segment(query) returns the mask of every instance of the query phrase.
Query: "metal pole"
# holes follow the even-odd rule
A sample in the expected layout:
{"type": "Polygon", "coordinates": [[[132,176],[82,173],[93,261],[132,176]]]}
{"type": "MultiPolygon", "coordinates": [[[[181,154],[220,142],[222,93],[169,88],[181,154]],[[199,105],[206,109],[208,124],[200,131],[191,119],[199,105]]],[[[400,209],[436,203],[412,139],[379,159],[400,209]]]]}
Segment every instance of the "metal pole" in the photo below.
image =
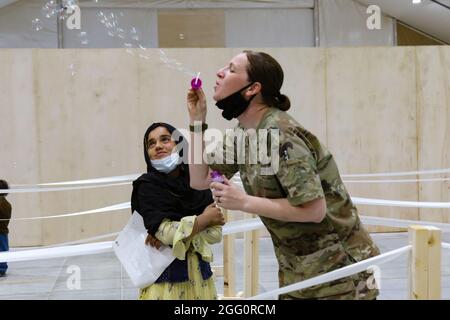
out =
{"type": "Polygon", "coordinates": [[[56,18],[57,19],[56,24],[57,22],[57,42],[58,48],[63,48],[63,28],[64,26],[63,21],[60,17],[61,11],[62,9],[63,11],[63,7],[62,0],[57,0],[58,7],[60,10],[60,11],[58,11],[56,18]]]}
{"type": "Polygon", "coordinates": [[[314,24],[314,31],[315,43],[315,47],[320,47],[320,36],[319,11],[319,0],[314,0],[314,9],[313,7],[314,15],[314,20],[313,18],[314,24]]]}

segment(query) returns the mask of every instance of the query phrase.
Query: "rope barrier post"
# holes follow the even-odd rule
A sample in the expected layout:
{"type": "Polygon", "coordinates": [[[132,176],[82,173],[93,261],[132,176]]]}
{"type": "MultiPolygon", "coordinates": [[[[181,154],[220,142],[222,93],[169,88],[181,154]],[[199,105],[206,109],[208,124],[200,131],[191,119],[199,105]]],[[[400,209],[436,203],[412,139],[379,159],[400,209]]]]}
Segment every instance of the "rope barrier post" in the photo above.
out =
{"type": "MultiPolygon", "coordinates": [[[[258,230],[253,230],[244,233],[244,267],[245,265],[244,274],[244,297],[248,297],[253,296],[258,294],[259,282],[259,234],[258,230]]],[[[257,216],[250,214],[245,214],[245,219],[254,218],[257,216]]]]}
{"type": "Polygon", "coordinates": [[[413,300],[430,300],[441,299],[441,230],[435,227],[415,225],[409,227],[409,240],[412,247],[412,251],[410,256],[409,269],[409,297],[413,300]]]}
{"type": "MultiPolygon", "coordinates": [[[[234,256],[235,252],[234,247],[234,239],[235,237],[233,233],[229,235],[225,235],[223,241],[223,259],[224,293],[224,297],[235,297],[235,287],[234,256]]],[[[232,215],[228,214],[228,210],[221,208],[224,215],[226,223],[232,221],[232,215]]]]}

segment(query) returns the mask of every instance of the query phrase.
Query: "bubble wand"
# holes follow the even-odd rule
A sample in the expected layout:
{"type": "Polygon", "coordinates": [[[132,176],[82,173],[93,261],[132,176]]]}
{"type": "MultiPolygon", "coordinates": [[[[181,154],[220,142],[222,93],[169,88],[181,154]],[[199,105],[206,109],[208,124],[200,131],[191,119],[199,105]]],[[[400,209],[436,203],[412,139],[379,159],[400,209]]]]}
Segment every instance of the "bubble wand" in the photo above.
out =
{"type": "Polygon", "coordinates": [[[192,79],[191,82],[191,87],[193,90],[197,90],[201,88],[202,84],[202,82],[200,78],[199,80],[200,73],[199,71],[196,77],[197,78],[192,79]]]}

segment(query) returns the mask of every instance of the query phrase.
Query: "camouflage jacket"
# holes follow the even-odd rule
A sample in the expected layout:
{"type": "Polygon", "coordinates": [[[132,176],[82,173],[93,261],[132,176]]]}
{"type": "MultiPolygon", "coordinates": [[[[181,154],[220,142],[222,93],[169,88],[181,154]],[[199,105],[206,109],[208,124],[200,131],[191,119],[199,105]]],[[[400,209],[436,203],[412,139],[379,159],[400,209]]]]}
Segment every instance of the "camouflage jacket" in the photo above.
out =
{"type": "MultiPolygon", "coordinates": [[[[277,163],[268,164],[252,161],[251,149],[256,140],[246,137],[244,145],[243,140],[225,135],[225,143],[209,156],[209,164],[218,153],[228,151],[223,157],[224,164],[216,163],[210,164],[210,168],[220,171],[230,179],[239,170],[245,191],[250,195],[268,198],[286,198],[292,206],[298,206],[315,199],[325,197],[327,206],[326,216],[321,223],[304,223],[286,222],[264,217],[260,217],[271,235],[279,267],[279,282],[281,287],[332,271],[379,254],[379,250],[360,221],[357,211],[342,181],[336,164],[332,155],[313,134],[302,127],[298,122],[285,112],[271,108],[264,116],[257,129],[275,129],[279,135],[278,141],[270,149],[271,136],[267,137],[268,150],[272,150],[272,159],[276,158],[277,163]],[[267,171],[268,167],[277,167],[276,170],[267,171]],[[278,157],[274,157],[274,150],[278,150],[278,157]],[[245,153],[245,161],[238,157],[245,153]],[[243,151],[239,154],[239,145],[243,151]]],[[[282,295],[280,299],[374,299],[378,293],[370,274],[365,271],[346,278],[282,295]]],[[[242,129],[239,124],[237,129],[242,129]]]]}

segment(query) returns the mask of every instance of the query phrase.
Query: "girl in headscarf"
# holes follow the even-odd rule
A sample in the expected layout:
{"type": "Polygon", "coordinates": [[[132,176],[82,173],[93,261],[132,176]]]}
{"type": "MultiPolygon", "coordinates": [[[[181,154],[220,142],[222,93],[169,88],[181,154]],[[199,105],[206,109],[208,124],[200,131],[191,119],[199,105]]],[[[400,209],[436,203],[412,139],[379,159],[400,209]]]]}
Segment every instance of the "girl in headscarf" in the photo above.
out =
{"type": "Polygon", "coordinates": [[[163,123],[154,123],[147,130],[144,136],[144,155],[147,166],[147,172],[134,181],[131,203],[132,209],[142,215],[148,236],[145,242],[158,248],[162,244],[172,246],[173,254],[176,258],[173,262],[152,285],[141,289],[139,300],[168,299],[172,300],[181,299],[185,300],[196,299],[218,299],[210,265],[213,259],[212,251],[209,245],[220,241],[222,237],[221,227],[224,223],[224,217],[218,208],[214,204],[210,190],[197,191],[190,187],[189,168],[187,164],[181,163],[182,150],[180,146],[185,142],[177,130],[169,124],[163,123]],[[178,141],[174,141],[173,136],[179,136],[178,141]]]}

